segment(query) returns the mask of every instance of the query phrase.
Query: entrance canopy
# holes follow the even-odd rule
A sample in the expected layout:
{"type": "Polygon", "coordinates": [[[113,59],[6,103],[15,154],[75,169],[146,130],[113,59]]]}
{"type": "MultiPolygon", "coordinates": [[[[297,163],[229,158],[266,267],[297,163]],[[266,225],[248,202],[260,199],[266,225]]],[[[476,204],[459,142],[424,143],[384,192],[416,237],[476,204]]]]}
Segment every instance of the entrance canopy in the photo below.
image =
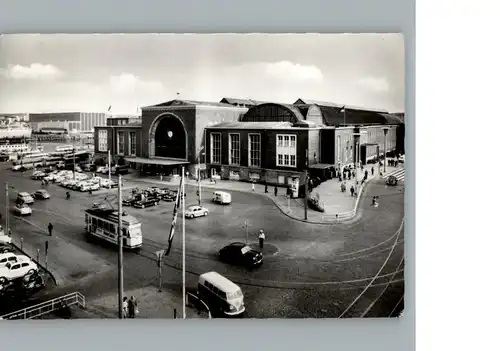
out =
{"type": "Polygon", "coordinates": [[[190,163],[186,161],[176,160],[165,159],[155,158],[151,158],[131,157],[125,157],[124,159],[128,162],[136,163],[141,164],[146,164],[159,165],[172,166],[179,165],[188,164],[190,163]]]}
{"type": "Polygon", "coordinates": [[[327,164],[317,163],[319,164],[314,164],[309,166],[309,169],[318,169],[322,170],[330,168],[334,168],[337,166],[333,164],[327,164]]]}

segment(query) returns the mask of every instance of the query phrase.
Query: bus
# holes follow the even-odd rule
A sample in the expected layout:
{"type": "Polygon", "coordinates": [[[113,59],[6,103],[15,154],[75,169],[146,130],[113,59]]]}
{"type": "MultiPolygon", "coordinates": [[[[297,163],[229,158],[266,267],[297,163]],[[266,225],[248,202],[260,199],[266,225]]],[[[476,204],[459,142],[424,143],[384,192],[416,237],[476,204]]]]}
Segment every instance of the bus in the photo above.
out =
{"type": "Polygon", "coordinates": [[[55,150],[55,151],[60,152],[72,152],[75,147],[71,145],[63,145],[61,146],[57,146],[55,150]]]}
{"type": "MultiPolygon", "coordinates": [[[[93,208],[85,210],[85,228],[89,239],[93,237],[118,245],[117,239],[118,217],[118,211],[111,209],[104,209],[100,207],[93,207],[93,208]]],[[[140,222],[134,217],[124,212],[122,215],[122,229],[123,247],[127,249],[139,249],[142,245],[142,223],[140,222]]]]}
{"type": "Polygon", "coordinates": [[[35,168],[44,165],[47,158],[49,158],[49,154],[38,151],[28,151],[30,152],[21,153],[17,159],[12,160],[13,166],[19,165],[27,169],[35,168]]]}

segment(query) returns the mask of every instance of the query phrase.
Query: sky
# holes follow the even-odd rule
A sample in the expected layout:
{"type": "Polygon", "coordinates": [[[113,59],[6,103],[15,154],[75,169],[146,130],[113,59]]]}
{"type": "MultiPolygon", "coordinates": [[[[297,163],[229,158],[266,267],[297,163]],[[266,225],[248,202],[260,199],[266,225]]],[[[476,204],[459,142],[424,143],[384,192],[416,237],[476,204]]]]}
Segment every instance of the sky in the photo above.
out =
{"type": "Polygon", "coordinates": [[[404,38],[402,34],[300,34],[278,35],[252,34],[120,34],[116,35],[98,34],[91,35],[61,34],[19,34],[0,36],[0,113],[15,113],[71,111],[106,112],[111,105],[111,113],[138,113],[138,108],[176,99],[219,101],[224,97],[241,98],[287,103],[292,103],[302,98],[404,113],[404,38]]]}

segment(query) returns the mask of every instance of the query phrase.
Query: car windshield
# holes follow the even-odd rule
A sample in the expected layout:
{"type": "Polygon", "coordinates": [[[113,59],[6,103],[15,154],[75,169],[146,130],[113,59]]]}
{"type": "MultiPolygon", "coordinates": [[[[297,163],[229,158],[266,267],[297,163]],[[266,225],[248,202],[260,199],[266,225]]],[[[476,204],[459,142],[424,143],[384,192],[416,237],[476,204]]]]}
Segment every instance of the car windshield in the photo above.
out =
{"type": "Polygon", "coordinates": [[[229,300],[233,300],[241,298],[243,295],[240,289],[236,291],[231,293],[227,293],[227,299],[229,300]]]}
{"type": "Polygon", "coordinates": [[[251,248],[249,246],[245,246],[241,249],[241,253],[244,254],[249,253],[247,252],[251,251],[251,248]]]}

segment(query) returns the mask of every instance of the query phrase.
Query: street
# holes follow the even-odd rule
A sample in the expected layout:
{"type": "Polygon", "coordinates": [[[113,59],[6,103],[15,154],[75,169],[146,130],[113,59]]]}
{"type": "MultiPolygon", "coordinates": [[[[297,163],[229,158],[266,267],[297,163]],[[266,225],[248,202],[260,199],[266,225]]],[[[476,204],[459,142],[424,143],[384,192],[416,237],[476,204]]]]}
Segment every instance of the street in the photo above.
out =
{"type": "MultiPolygon", "coordinates": [[[[232,192],[232,205],[224,206],[211,203],[212,189],[202,189],[202,203],[209,211],[209,216],[186,220],[186,262],[188,290],[196,290],[197,275],[213,269],[240,285],[245,295],[246,318],[286,318],[373,317],[385,317],[393,313],[404,292],[404,230],[402,223],[404,212],[404,193],[400,187],[387,187],[383,181],[374,180],[365,187],[366,196],[361,198],[359,220],[331,225],[315,225],[291,219],[280,212],[269,198],[252,193],[232,192]],[[265,230],[264,263],[259,269],[250,270],[231,266],[220,262],[217,255],[219,249],[233,241],[246,241],[245,221],[248,221],[248,244],[257,249],[259,229],[265,230]],[[371,206],[371,196],[380,195],[380,204],[377,209],[371,206]]],[[[47,189],[53,198],[34,202],[32,216],[20,219],[11,214],[12,237],[23,237],[27,242],[31,236],[45,239],[48,222],[54,224],[54,235],[89,253],[89,257],[103,263],[98,265],[109,267],[100,275],[90,261],[80,263],[87,269],[71,273],[72,279],[49,293],[79,290],[89,298],[116,289],[115,281],[117,258],[116,248],[87,242],[84,233],[84,211],[94,203],[103,202],[106,195],[117,209],[117,191],[100,191],[93,195],[71,191],[71,200],[65,200],[66,189],[51,183],[47,189]]],[[[143,247],[138,253],[124,252],[124,277],[126,286],[139,286],[154,281],[157,273],[155,252],[166,248],[174,203],[162,201],[158,206],[142,209],[124,207],[125,211],[142,221],[143,247]]],[[[172,250],[169,256],[164,258],[163,280],[165,288],[181,295],[181,237],[182,229],[180,212],[172,250]]],[[[40,181],[30,180],[31,171],[23,174],[7,169],[8,164],[1,164],[0,169],[0,181],[9,183],[10,211],[18,191],[32,192],[40,188],[40,181]]],[[[186,186],[187,197],[186,205],[197,204],[196,187],[186,186]]],[[[146,188],[152,185],[126,181],[124,185],[127,189],[136,186],[146,188]]],[[[2,191],[0,203],[5,205],[5,195],[2,191]]],[[[123,191],[123,198],[127,197],[130,191],[123,191]]]]}

